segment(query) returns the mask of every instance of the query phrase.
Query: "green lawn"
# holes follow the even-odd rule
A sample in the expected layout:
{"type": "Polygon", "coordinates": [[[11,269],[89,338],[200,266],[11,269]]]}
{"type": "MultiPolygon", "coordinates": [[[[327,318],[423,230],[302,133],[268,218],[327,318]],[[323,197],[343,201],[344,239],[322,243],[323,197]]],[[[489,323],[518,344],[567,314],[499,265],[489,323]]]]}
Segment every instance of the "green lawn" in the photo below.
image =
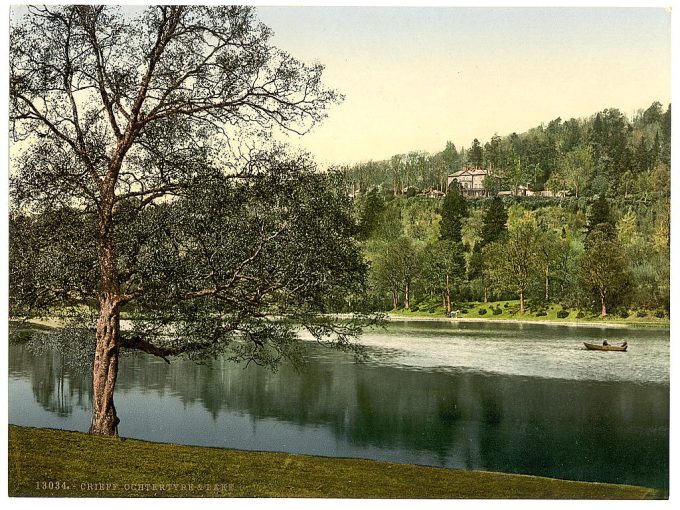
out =
{"type": "MultiPolygon", "coordinates": [[[[543,307],[535,306],[529,303],[524,314],[519,314],[519,300],[512,300],[483,303],[479,302],[469,302],[455,303],[452,308],[459,311],[455,317],[462,319],[504,320],[521,321],[540,321],[544,322],[610,324],[626,325],[634,327],[669,327],[671,320],[667,317],[659,318],[655,316],[656,310],[649,310],[641,311],[644,317],[638,316],[638,311],[630,311],[629,316],[625,318],[611,314],[604,319],[598,314],[583,311],[580,317],[578,309],[566,309],[568,317],[558,317],[558,312],[562,311],[562,306],[558,304],[551,304],[543,307]],[[486,311],[480,313],[480,309],[486,311]]],[[[418,303],[410,310],[401,309],[391,310],[389,314],[397,316],[423,318],[441,318],[446,316],[440,302],[436,301],[418,303]]]]}
{"type": "Polygon", "coordinates": [[[652,489],[631,486],[565,481],[540,477],[436,468],[353,459],[341,459],[274,453],[195,447],[98,437],[74,432],[9,426],[9,496],[129,497],[316,497],[339,498],[489,498],[652,499],[664,496],[652,489]]]}

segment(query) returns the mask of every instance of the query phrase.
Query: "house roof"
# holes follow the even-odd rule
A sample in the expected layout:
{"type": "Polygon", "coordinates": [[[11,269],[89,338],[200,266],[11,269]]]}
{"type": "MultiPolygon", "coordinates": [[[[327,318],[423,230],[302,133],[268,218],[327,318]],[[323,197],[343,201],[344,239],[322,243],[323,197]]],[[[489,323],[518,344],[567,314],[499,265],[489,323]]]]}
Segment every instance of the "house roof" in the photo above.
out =
{"type": "Polygon", "coordinates": [[[454,173],[449,175],[449,177],[460,177],[464,175],[476,176],[481,175],[487,175],[488,171],[485,169],[477,167],[475,168],[463,167],[462,169],[454,173]]]}

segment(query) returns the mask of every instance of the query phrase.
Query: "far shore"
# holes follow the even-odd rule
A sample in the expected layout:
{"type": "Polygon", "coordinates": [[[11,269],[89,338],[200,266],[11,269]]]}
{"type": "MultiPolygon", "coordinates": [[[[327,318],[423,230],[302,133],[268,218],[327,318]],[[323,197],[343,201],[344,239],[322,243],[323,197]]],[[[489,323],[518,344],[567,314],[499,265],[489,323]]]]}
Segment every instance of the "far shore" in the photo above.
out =
{"type": "Polygon", "coordinates": [[[460,322],[481,323],[527,324],[559,326],[593,327],[622,329],[627,328],[652,328],[667,329],[671,326],[668,324],[657,324],[640,322],[636,323],[598,322],[578,321],[558,322],[554,320],[509,319],[479,318],[457,317],[431,317],[411,315],[402,315],[387,313],[385,317],[389,320],[398,321],[449,322],[456,323],[460,322]]]}
{"type": "MultiPolygon", "coordinates": [[[[429,316],[419,315],[404,315],[386,312],[385,317],[387,321],[434,322],[461,323],[488,323],[540,325],[621,329],[631,328],[636,329],[641,328],[670,329],[670,320],[665,323],[639,322],[614,322],[594,320],[588,321],[581,321],[546,319],[540,320],[536,319],[464,317],[429,316]]],[[[35,327],[57,328],[64,326],[64,319],[55,317],[49,318],[35,318],[29,319],[25,322],[35,327]]],[[[343,313],[337,314],[328,314],[328,316],[340,318],[348,318],[353,314],[343,313]]],[[[130,319],[125,319],[121,322],[124,330],[128,325],[130,319]]]]}

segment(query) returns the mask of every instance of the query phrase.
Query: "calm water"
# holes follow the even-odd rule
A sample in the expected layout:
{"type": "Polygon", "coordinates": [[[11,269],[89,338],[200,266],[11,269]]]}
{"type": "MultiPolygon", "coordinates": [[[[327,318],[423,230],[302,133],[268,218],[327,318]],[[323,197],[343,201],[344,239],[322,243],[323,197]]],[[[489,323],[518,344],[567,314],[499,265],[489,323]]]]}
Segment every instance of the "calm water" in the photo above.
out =
{"type": "MultiPolygon", "coordinates": [[[[170,364],[140,353],[122,360],[116,399],[122,436],[166,442],[349,457],[358,457],[448,467],[542,475],[567,479],[623,483],[668,488],[669,386],[669,332],[665,330],[613,330],[564,326],[464,323],[411,322],[390,324],[389,328],[364,335],[362,342],[369,348],[370,361],[357,365],[351,356],[309,344],[310,363],[300,374],[285,366],[276,373],[217,360],[203,366],[181,359],[170,364]],[[629,353],[585,351],[581,342],[606,338],[611,342],[628,340],[629,353]]],[[[9,420],[15,424],[87,431],[91,409],[89,376],[66,370],[58,353],[36,357],[23,345],[9,346],[9,420]]]]}

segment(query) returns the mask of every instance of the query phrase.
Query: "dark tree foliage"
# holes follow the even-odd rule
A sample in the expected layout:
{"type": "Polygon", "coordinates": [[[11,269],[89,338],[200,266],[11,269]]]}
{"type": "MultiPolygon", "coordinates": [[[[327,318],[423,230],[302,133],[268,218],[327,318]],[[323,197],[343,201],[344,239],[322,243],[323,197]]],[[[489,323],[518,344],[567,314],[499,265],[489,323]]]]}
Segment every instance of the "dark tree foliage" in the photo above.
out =
{"type": "Polygon", "coordinates": [[[482,166],[483,162],[483,149],[478,139],[475,138],[470,148],[467,152],[468,163],[472,166],[482,166]]]}
{"type": "Polygon", "coordinates": [[[467,280],[472,281],[483,276],[484,262],[482,250],[481,242],[477,242],[474,246],[470,255],[467,271],[467,280]]]}
{"type": "Polygon", "coordinates": [[[663,108],[660,102],[655,101],[644,112],[641,120],[644,125],[649,125],[660,122],[662,118],[663,112],[663,108]]]}
{"type": "Polygon", "coordinates": [[[596,200],[592,204],[588,217],[588,223],[587,227],[589,237],[591,233],[597,230],[608,236],[612,236],[615,232],[614,228],[615,226],[611,216],[609,203],[603,194],[600,194],[596,200]]]}
{"type": "Polygon", "coordinates": [[[661,153],[662,161],[666,164],[670,166],[671,160],[671,145],[672,141],[671,136],[671,121],[672,115],[671,110],[671,106],[669,103],[667,110],[663,115],[660,122],[661,136],[661,144],[662,142],[661,153]]]}
{"type": "Polygon", "coordinates": [[[440,228],[440,239],[452,241],[459,244],[462,240],[461,232],[462,220],[468,216],[467,202],[463,195],[461,185],[455,182],[450,185],[442,206],[440,228]]]}
{"type": "Polygon", "coordinates": [[[623,114],[618,109],[606,109],[596,115],[591,132],[591,145],[594,151],[595,158],[599,165],[601,174],[612,180],[612,184],[616,184],[620,173],[625,169],[630,167],[631,157],[631,151],[628,140],[632,128],[623,114]]]}
{"type": "MultiPolygon", "coordinates": [[[[340,195],[330,177],[296,169],[294,165],[279,165],[271,172],[252,180],[234,181],[219,173],[197,182],[185,196],[173,203],[158,205],[139,218],[140,228],[149,236],[144,247],[134,247],[130,256],[135,258],[139,284],[145,289],[135,304],[135,312],[141,316],[131,333],[123,332],[123,345],[163,356],[185,353],[229,352],[231,359],[276,367],[281,360],[300,361],[295,330],[302,325],[322,337],[338,332],[337,345],[344,348],[354,348],[349,337],[357,331],[320,320],[318,314],[329,312],[326,297],[341,292],[346,295],[362,293],[367,267],[353,238],[356,232],[349,201],[340,195]],[[165,332],[170,324],[176,333],[170,339],[165,332]],[[285,317],[287,322],[272,320],[273,315],[285,317]]],[[[127,230],[121,236],[119,245],[135,244],[138,235],[130,236],[127,230]]]]}
{"type": "Polygon", "coordinates": [[[490,243],[501,239],[507,231],[507,226],[508,214],[501,198],[495,196],[489,203],[484,214],[483,219],[481,247],[485,246],[490,243]]]}
{"type": "Polygon", "coordinates": [[[294,359],[293,331],[282,322],[268,320],[272,313],[293,318],[320,339],[344,347],[358,331],[356,322],[333,325],[317,314],[326,311],[324,295],[339,288],[348,294],[360,288],[366,270],[350,237],[355,234],[344,199],[325,178],[314,176],[309,161],[266,148],[275,128],[303,133],[324,117],[327,106],[340,98],[321,84],[322,65],[303,64],[270,44],[271,31],[256,20],[254,8],[239,6],[151,6],[134,19],[109,6],[68,6],[29,7],[28,14],[12,23],[10,38],[10,118],[13,140],[22,142],[10,181],[12,208],[11,272],[12,312],[34,313],[52,304],[67,304],[73,300],[93,305],[97,316],[87,325],[96,338],[92,375],[93,400],[92,433],[116,435],[118,420],[113,399],[121,348],[136,349],[167,358],[174,355],[231,349],[232,358],[275,366],[282,358],[294,359]],[[124,308],[142,315],[133,332],[120,325],[124,308]]]}
{"type": "Polygon", "coordinates": [[[366,240],[375,232],[380,223],[381,214],[382,214],[385,208],[385,203],[383,199],[376,188],[372,188],[367,194],[364,201],[360,216],[359,225],[359,235],[361,239],[366,240]]]}

